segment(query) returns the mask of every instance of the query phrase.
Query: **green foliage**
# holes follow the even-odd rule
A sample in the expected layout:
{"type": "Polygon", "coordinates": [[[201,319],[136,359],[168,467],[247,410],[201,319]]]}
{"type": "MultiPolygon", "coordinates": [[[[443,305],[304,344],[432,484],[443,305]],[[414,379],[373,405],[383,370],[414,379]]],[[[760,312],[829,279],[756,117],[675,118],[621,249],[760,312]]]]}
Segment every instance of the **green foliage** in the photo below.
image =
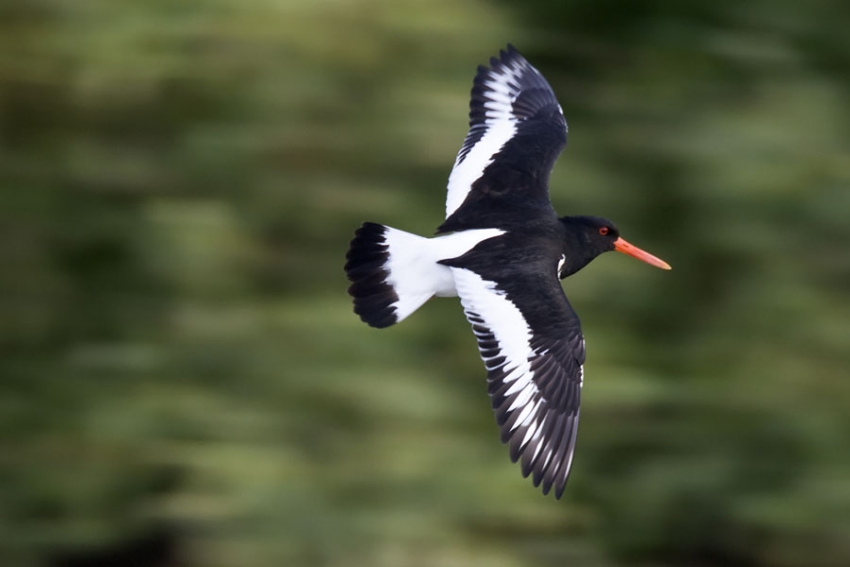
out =
{"type": "Polygon", "coordinates": [[[850,204],[849,15],[841,2],[647,2],[533,0],[501,3],[398,0],[114,3],[13,0],[0,7],[0,476],[0,565],[59,564],[68,553],[100,553],[164,531],[172,541],[159,565],[410,565],[751,565],[785,567],[850,564],[850,381],[850,204]],[[359,222],[369,219],[428,235],[442,219],[445,180],[466,130],[465,116],[473,69],[510,40],[550,78],[570,121],[570,144],[553,174],[552,197],[559,211],[612,217],[627,238],[673,264],[666,274],[620,257],[604,256],[564,285],[584,324],[589,350],[578,456],[564,502],[539,496],[499,444],[474,343],[456,301],[436,300],[400,326],[380,332],[364,327],[351,312],[342,267],[348,239],[359,222]]]}

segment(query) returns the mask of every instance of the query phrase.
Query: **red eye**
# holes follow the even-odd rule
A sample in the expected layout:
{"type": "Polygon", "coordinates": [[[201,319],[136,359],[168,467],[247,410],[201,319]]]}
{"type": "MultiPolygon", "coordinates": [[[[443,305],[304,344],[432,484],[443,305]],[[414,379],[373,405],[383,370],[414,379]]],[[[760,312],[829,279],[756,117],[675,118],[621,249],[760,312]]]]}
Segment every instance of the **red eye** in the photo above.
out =
{"type": "Polygon", "coordinates": [[[604,236],[608,234],[609,230],[609,228],[604,226],[599,228],[599,234],[604,236]]]}

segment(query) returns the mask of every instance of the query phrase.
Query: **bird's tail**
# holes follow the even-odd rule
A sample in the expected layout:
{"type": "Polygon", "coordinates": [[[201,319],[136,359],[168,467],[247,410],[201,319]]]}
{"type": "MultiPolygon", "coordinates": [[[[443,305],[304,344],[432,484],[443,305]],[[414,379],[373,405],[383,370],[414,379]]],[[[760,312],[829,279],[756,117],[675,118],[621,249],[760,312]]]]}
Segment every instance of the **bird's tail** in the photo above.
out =
{"type": "Polygon", "coordinates": [[[438,265],[429,253],[431,240],[426,238],[378,224],[366,222],[356,231],[347,254],[345,269],[348,278],[352,283],[348,291],[354,299],[354,310],[365,323],[377,328],[388,327],[403,320],[415,311],[437,292],[438,271],[448,271],[445,267],[438,265]]]}

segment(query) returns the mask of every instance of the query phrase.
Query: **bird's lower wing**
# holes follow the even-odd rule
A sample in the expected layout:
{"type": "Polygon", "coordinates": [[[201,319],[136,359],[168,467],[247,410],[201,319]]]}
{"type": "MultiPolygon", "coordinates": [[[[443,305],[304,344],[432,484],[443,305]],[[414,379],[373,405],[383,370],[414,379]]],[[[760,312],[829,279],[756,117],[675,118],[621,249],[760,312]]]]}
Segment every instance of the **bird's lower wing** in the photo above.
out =
{"type": "Polygon", "coordinates": [[[556,499],[561,497],[569,475],[576,443],[581,388],[583,378],[584,344],[579,321],[559,286],[542,286],[529,275],[524,283],[521,273],[511,280],[512,286],[538,291],[534,294],[511,294],[470,269],[453,267],[455,282],[466,316],[478,341],[479,350],[487,371],[489,391],[503,442],[509,443],[512,461],[521,460],[523,477],[532,474],[535,487],[542,483],[544,495],[554,486],[556,499]],[[533,304],[524,306],[522,298],[533,298],[533,304]]]}

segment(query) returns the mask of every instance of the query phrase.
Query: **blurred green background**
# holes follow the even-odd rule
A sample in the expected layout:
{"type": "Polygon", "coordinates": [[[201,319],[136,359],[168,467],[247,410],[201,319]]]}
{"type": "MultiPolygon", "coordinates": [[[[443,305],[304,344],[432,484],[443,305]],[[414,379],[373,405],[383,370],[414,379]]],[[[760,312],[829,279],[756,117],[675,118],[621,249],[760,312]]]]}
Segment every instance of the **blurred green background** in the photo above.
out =
{"type": "Polygon", "coordinates": [[[840,0],[661,1],[223,0],[112,2],[101,0],[6,0],[0,11],[0,566],[292,566],[389,567],[649,566],[818,567],[850,564],[850,12],[840,0]],[[629,240],[672,263],[669,274],[618,255],[605,255],[564,285],[584,324],[589,349],[578,454],[564,500],[542,497],[521,474],[498,439],[476,346],[456,300],[433,301],[401,325],[381,332],[365,327],[352,312],[342,267],[351,232],[366,219],[429,235],[442,220],[446,179],[467,127],[468,95],[475,69],[510,40],[548,77],[570,122],[570,143],[552,175],[552,199],[559,212],[611,217],[629,240]]]}

